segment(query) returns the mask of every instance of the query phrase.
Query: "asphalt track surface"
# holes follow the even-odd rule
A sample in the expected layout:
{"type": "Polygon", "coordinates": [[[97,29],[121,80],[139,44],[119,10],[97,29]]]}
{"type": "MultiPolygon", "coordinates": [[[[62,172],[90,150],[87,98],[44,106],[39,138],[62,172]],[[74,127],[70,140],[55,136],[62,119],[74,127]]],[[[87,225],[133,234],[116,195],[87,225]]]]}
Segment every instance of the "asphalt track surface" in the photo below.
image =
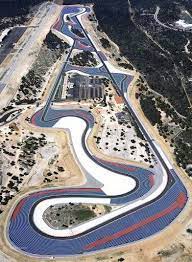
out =
{"type": "Polygon", "coordinates": [[[166,228],[178,216],[185,206],[188,198],[186,189],[174,170],[158,148],[138,118],[128,99],[125,94],[133,77],[122,73],[116,73],[107,66],[107,60],[105,56],[101,51],[96,49],[89,35],[82,27],[80,17],[76,14],[80,11],[87,13],[91,12],[90,7],[86,7],[84,11],[79,7],[75,6],[69,6],[64,8],[59,19],[54,26],[53,29],[58,31],[74,40],[72,47],[56,81],[45,107],[36,112],[31,119],[32,124],[42,127],[52,127],[61,119],[69,116],[82,118],[86,123],[86,127],[81,140],[84,150],[89,157],[98,164],[112,171],[135,179],[136,183],[136,187],[131,191],[126,194],[113,196],[106,195],[101,188],[90,187],[54,189],[49,189],[30,194],[19,201],[14,210],[11,216],[7,230],[7,236],[10,242],[15,248],[21,252],[31,255],[47,257],[48,256],[66,256],[83,254],[124,245],[144,239],[157,233],[166,228]],[[84,110],[78,110],[66,109],[60,110],[56,109],[52,106],[52,102],[57,91],[62,74],[72,70],[77,70],[88,74],[108,77],[115,85],[119,94],[125,99],[125,102],[143,134],[148,141],[159,163],[159,173],[133,166],[106,161],[98,158],[90,153],[86,145],[86,134],[88,130],[93,128],[94,122],[93,116],[88,112],[84,110]],[[128,206],[136,201],[140,201],[140,205],[96,226],[93,224],[92,228],[78,234],[67,237],[58,237],[52,236],[43,232],[36,227],[33,218],[34,211],[38,203],[46,199],[59,198],[63,197],[70,198],[69,202],[78,197],[84,197],[86,203],[86,198],[93,198],[100,199],[109,198],[111,204],[128,206]],[[84,68],[72,66],[68,62],[73,48],[95,51],[102,62],[102,66],[98,68],[84,68]],[[147,202],[143,202],[146,197],[152,195],[161,183],[163,175],[162,169],[166,170],[167,180],[165,188],[159,195],[147,202]],[[80,38],[71,32],[71,27],[81,30],[86,37],[80,38]],[[65,15],[69,15],[72,19],[68,22],[63,19],[65,15]]]}

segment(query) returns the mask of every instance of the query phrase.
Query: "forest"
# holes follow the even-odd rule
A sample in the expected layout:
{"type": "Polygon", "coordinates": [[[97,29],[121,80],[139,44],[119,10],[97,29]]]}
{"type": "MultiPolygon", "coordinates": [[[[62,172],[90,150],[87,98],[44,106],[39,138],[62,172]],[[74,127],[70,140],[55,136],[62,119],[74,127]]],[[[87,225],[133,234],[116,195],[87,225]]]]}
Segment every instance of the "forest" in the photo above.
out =
{"type": "MultiPolygon", "coordinates": [[[[98,0],[94,0],[94,10],[99,23],[98,30],[103,31],[119,46],[122,55],[128,58],[128,59],[141,74],[151,89],[164,97],[165,101],[169,102],[172,107],[171,114],[177,115],[176,123],[180,126],[182,134],[173,140],[176,159],[179,165],[186,169],[191,162],[192,150],[192,142],[188,140],[187,132],[191,134],[192,120],[192,112],[190,103],[192,99],[192,74],[191,70],[192,66],[192,32],[174,28],[174,24],[177,20],[182,18],[181,15],[185,12],[192,14],[192,0],[180,0],[176,1],[168,0],[130,0],[131,5],[128,5],[128,0],[110,0],[106,1],[98,0]],[[154,18],[157,6],[161,7],[157,18],[166,26],[160,25],[154,18]],[[185,45],[190,41],[188,48],[189,52],[186,52],[185,45]]],[[[162,127],[159,112],[152,97],[141,97],[140,102],[145,114],[153,125],[158,125],[162,127]]],[[[64,0],[65,4],[84,3],[90,3],[90,1],[80,0],[64,0]]],[[[161,110],[166,111],[165,103],[162,102],[161,110]]],[[[170,112],[166,113],[172,118],[170,112]]],[[[166,138],[165,132],[161,134],[166,138]]]]}
{"type": "MultiPolygon", "coordinates": [[[[170,23],[170,18],[175,19],[179,18],[179,12],[175,12],[175,16],[171,15],[170,9],[175,10],[182,7],[192,11],[192,1],[186,0],[179,0],[180,5],[174,5],[174,1],[164,0],[154,0],[150,1],[140,0],[130,0],[132,8],[132,12],[130,12],[127,0],[110,0],[106,1],[100,0],[93,0],[94,4],[94,9],[101,29],[106,32],[111,39],[118,44],[122,55],[126,56],[129,60],[144,77],[152,89],[158,92],[167,98],[179,113],[185,116],[191,114],[191,110],[189,110],[189,103],[185,94],[184,87],[188,91],[190,98],[191,96],[192,83],[187,80],[191,77],[192,57],[185,53],[184,52],[184,47],[187,42],[187,39],[191,39],[192,43],[192,33],[186,32],[179,32],[163,28],[156,24],[152,16],[146,16],[142,13],[155,13],[156,5],[161,7],[160,17],[163,17],[163,22],[166,18],[170,23]],[[154,41],[145,35],[146,30],[152,37],[154,41]]],[[[90,0],[64,0],[64,4],[86,3],[90,3],[90,0]]]]}
{"type": "Polygon", "coordinates": [[[0,17],[11,17],[24,15],[28,14],[30,7],[31,7],[42,2],[46,2],[43,0],[1,0],[0,3],[0,17]]]}

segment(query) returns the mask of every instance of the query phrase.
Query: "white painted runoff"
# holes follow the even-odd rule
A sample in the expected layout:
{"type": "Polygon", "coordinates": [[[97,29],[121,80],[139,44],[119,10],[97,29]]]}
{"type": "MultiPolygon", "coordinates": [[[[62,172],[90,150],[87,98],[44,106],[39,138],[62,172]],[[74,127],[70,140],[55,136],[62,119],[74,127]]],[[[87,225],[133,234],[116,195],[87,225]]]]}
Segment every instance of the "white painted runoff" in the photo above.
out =
{"type": "Polygon", "coordinates": [[[133,178],[113,172],[99,165],[90,158],[86,153],[83,148],[82,143],[82,135],[86,128],[86,123],[83,119],[76,117],[69,116],[59,119],[58,122],[52,127],[57,128],[62,128],[70,130],[71,138],[72,142],[75,153],[81,165],[88,173],[102,184],[104,186],[101,188],[106,195],[110,195],[112,196],[124,194],[129,192],[135,188],[136,184],[135,180],[133,178]]]}

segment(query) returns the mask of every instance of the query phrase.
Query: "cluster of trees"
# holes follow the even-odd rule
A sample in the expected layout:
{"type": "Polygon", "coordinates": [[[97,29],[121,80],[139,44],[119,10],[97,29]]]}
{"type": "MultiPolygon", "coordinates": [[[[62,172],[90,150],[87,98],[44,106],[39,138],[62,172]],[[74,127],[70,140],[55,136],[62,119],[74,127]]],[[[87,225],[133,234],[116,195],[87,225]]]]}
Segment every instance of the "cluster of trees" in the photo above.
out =
{"type": "Polygon", "coordinates": [[[44,147],[47,143],[45,134],[41,134],[41,136],[37,137],[32,136],[28,137],[22,143],[21,148],[22,152],[20,153],[18,161],[21,166],[27,169],[30,168],[36,164],[34,157],[35,156],[37,151],[40,147],[44,147]]]}
{"type": "Polygon", "coordinates": [[[0,31],[13,26],[23,24],[27,22],[30,18],[29,13],[31,7],[44,1],[45,0],[17,0],[11,1],[3,0],[1,1],[0,2],[0,31]]]}
{"type": "Polygon", "coordinates": [[[58,179],[59,172],[64,172],[65,170],[62,166],[58,166],[57,169],[57,171],[50,172],[50,171],[46,173],[45,177],[43,181],[45,183],[49,183],[53,181],[53,179],[57,179],[56,180],[58,179]]]}
{"type": "MultiPolygon", "coordinates": [[[[186,53],[184,47],[188,40],[192,40],[192,35],[188,32],[180,30],[172,30],[159,25],[155,20],[153,16],[143,15],[143,7],[141,3],[137,5],[135,2],[137,9],[137,13],[134,18],[135,23],[140,29],[140,35],[146,30],[158,45],[152,46],[149,38],[144,41],[144,46],[140,49],[145,50],[145,55],[147,55],[146,64],[146,69],[142,59],[138,69],[145,74],[145,76],[151,88],[168,98],[168,99],[180,114],[186,116],[190,113],[188,100],[184,90],[184,87],[190,96],[191,94],[191,84],[188,80],[191,76],[191,71],[190,69],[192,65],[191,58],[191,54],[186,53]],[[148,63],[150,63],[149,67],[147,71],[148,63]],[[148,47],[146,41],[148,39],[148,47]]],[[[156,3],[161,7],[160,14],[165,14],[167,21],[165,22],[162,17],[158,17],[161,21],[166,23],[174,19],[171,15],[174,9],[169,9],[170,5],[174,5],[180,14],[181,10],[185,10],[185,5],[181,5],[182,0],[177,2],[159,1],[156,3]]],[[[155,12],[156,5],[146,4],[146,13],[150,13],[150,8],[153,7],[152,12],[155,12]]],[[[179,18],[177,12],[175,12],[175,18],[179,18]]]]}
{"type": "Polygon", "coordinates": [[[192,140],[191,135],[192,129],[189,129],[189,130],[182,131],[184,132],[179,137],[175,139],[175,146],[174,151],[176,158],[178,164],[188,172],[191,177],[191,172],[187,168],[189,164],[192,164],[192,140]]]}
{"type": "MultiPolygon", "coordinates": [[[[187,39],[192,40],[192,35],[188,33],[175,31],[164,28],[158,25],[152,16],[143,16],[143,10],[147,13],[154,13],[157,5],[161,7],[163,12],[170,7],[170,1],[152,0],[154,1],[141,1],[135,0],[131,1],[132,7],[135,12],[134,23],[131,17],[134,13],[129,13],[128,1],[124,0],[112,0],[106,1],[98,0],[94,0],[94,10],[99,23],[100,29],[107,33],[114,42],[118,44],[122,55],[127,57],[131,62],[145,77],[150,87],[169,99],[169,100],[179,113],[186,116],[190,113],[189,104],[182,86],[181,75],[176,71],[182,71],[182,74],[187,77],[191,74],[190,70],[192,63],[188,58],[188,55],[183,52],[187,39]],[[143,31],[147,31],[163,48],[161,49],[149,38],[146,35],[143,31]],[[170,55],[165,51],[164,53],[163,49],[167,50],[167,48],[170,55]]],[[[83,3],[89,2],[85,0],[66,0],[64,4],[83,3]]],[[[177,2],[184,6],[190,1],[179,0],[177,2]]],[[[186,84],[187,90],[191,90],[189,84],[186,78],[186,84]]]]}
{"type": "Polygon", "coordinates": [[[49,49],[53,51],[57,49],[58,50],[60,51],[56,53],[57,55],[56,59],[60,58],[60,57],[66,50],[67,49],[70,47],[68,43],[65,42],[59,38],[54,34],[50,31],[47,35],[45,39],[44,38],[44,43],[47,47],[49,49]]]}
{"type": "MultiPolygon", "coordinates": [[[[164,2],[163,0],[160,6],[161,9],[158,16],[160,21],[167,24],[171,24],[180,19],[180,14],[181,16],[182,8],[185,6],[181,6],[182,2],[181,0],[180,3],[174,2],[164,2]]],[[[185,4],[187,8],[186,2],[188,2],[185,0],[185,4]]]]}
{"type": "Polygon", "coordinates": [[[125,68],[126,69],[133,70],[134,69],[132,65],[127,63],[122,62],[117,64],[120,65],[118,66],[125,68]]]}
{"type": "Polygon", "coordinates": [[[82,38],[84,37],[84,33],[78,29],[73,27],[71,29],[72,33],[73,33],[79,37],[82,38]]]}
{"type": "Polygon", "coordinates": [[[164,99],[160,98],[156,98],[156,103],[158,108],[159,108],[165,112],[166,117],[170,117],[173,123],[174,122],[176,124],[180,124],[182,128],[183,127],[184,129],[184,120],[180,117],[179,116],[172,106],[168,103],[162,100],[164,99]]]}
{"type": "Polygon", "coordinates": [[[50,31],[44,40],[44,43],[40,51],[36,60],[32,66],[32,67],[26,75],[22,77],[20,86],[17,93],[15,98],[11,102],[17,104],[15,105],[26,104],[32,104],[38,101],[40,95],[42,91],[42,85],[44,81],[44,77],[45,75],[53,64],[59,59],[64,52],[68,52],[67,50],[70,46],[65,42],[59,38],[50,31]]]}
{"type": "Polygon", "coordinates": [[[76,225],[80,223],[81,222],[86,221],[96,216],[96,214],[93,210],[96,208],[94,207],[92,208],[86,205],[80,204],[69,203],[69,204],[62,205],[52,206],[45,211],[44,215],[44,219],[55,228],[66,228],[72,225],[76,225]]]}
{"type": "Polygon", "coordinates": [[[110,41],[109,43],[108,39],[104,38],[100,38],[100,41],[103,47],[106,48],[110,48],[111,46],[110,41]]]}
{"type": "MultiPolygon", "coordinates": [[[[7,205],[8,202],[16,195],[19,190],[24,179],[23,176],[28,176],[31,169],[35,162],[34,158],[38,149],[41,147],[43,147],[47,144],[46,137],[43,133],[41,135],[37,137],[33,136],[32,132],[31,131],[29,136],[28,134],[25,139],[21,142],[19,142],[15,145],[11,145],[8,151],[7,147],[8,148],[6,144],[4,143],[9,141],[8,135],[12,135],[12,134],[15,130],[15,135],[18,135],[17,130],[18,132],[18,130],[17,126],[13,124],[9,126],[10,130],[6,136],[6,141],[3,141],[1,145],[2,150],[2,154],[7,154],[11,157],[9,158],[15,160],[10,160],[10,166],[16,168],[16,154],[17,150],[20,150],[21,152],[18,157],[18,159],[17,163],[19,164],[17,168],[19,168],[18,170],[20,171],[19,175],[15,175],[12,171],[11,169],[6,173],[4,174],[10,177],[6,186],[2,186],[0,192],[0,207],[7,205]]],[[[2,213],[3,209],[4,208],[0,208],[0,213],[2,213]]]]}
{"type": "Polygon", "coordinates": [[[150,121],[153,125],[157,124],[157,127],[160,135],[164,137],[165,140],[169,140],[171,147],[174,147],[174,152],[176,160],[179,166],[185,169],[187,173],[191,176],[191,172],[188,168],[188,165],[192,164],[192,141],[191,137],[192,127],[192,123],[191,118],[187,117],[188,118],[183,118],[179,116],[172,106],[163,100],[162,98],[158,97],[153,98],[151,95],[149,96],[141,94],[139,96],[142,109],[145,114],[150,121]],[[177,130],[181,130],[181,135],[175,137],[174,132],[172,129],[172,123],[177,130]],[[166,119],[169,119],[169,121],[165,120],[166,121],[161,121],[160,113],[159,108],[165,113],[166,119]]]}
{"type": "Polygon", "coordinates": [[[96,19],[94,15],[95,14],[90,14],[89,13],[88,18],[90,21],[95,21],[96,19]]]}
{"type": "Polygon", "coordinates": [[[97,65],[97,61],[94,56],[90,51],[85,51],[78,53],[75,55],[74,55],[72,59],[69,60],[72,62],[72,64],[80,66],[92,66],[92,67],[97,65]]]}
{"type": "Polygon", "coordinates": [[[17,93],[15,102],[17,105],[26,103],[27,104],[31,104],[37,101],[37,94],[41,91],[41,87],[43,80],[42,76],[35,74],[34,70],[32,68],[27,74],[27,75],[22,77],[20,86],[17,93]]]}
{"type": "Polygon", "coordinates": [[[110,80],[107,78],[102,78],[102,83],[104,84],[106,88],[109,87],[110,80]]]}
{"type": "Polygon", "coordinates": [[[141,95],[140,100],[141,107],[143,111],[146,116],[150,121],[153,126],[158,123],[158,124],[162,124],[161,118],[161,114],[156,107],[155,102],[155,100],[153,100],[149,97],[146,96],[142,96],[141,95]]]}
{"type": "Polygon", "coordinates": [[[5,16],[9,17],[20,16],[26,15],[28,14],[31,7],[44,1],[45,0],[20,0],[8,1],[4,0],[0,2],[0,17],[5,17],[5,16]]]}

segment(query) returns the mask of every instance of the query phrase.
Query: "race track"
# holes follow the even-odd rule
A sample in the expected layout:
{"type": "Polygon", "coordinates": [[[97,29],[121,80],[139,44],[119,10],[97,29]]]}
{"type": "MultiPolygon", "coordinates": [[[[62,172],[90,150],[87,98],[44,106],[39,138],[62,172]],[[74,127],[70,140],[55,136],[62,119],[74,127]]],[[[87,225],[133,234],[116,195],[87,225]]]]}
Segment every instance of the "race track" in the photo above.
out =
{"type": "Polygon", "coordinates": [[[185,206],[188,198],[186,189],[176,173],[170,162],[158,144],[148,133],[132,105],[127,95],[127,91],[133,77],[114,68],[107,60],[106,56],[97,47],[91,37],[83,28],[81,17],[92,12],[91,7],[75,6],[63,7],[60,17],[53,27],[53,31],[55,30],[64,36],[72,47],[56,81],[46,105],[35,113],[31,119],[33,125],[46,128],[63,128],[69,132],[75,156],[85,174],[93,178],[93,181],[97,181],[97,186],[84,187],[42,190],[38,192],[30,194],[19,201],[11,215],[7,231],[7,236],[12,246],[21,252],[30,255],[49,257],[65,256],[83,254],[123,245],[144,239],[157,233],[166,228],[178,216],[185,206]],[[91,113],[83,109],[72,109],[68,108],[56,109],[52,103],[58,88],[60,79],[63,74],[70,71],[77,71],[92,75],[105,76],[111,80],[122,97],[144,136],[148,141],[150,148],[157,160],[158,172],[154,169],[149,170],[138,167],[106,161],[95,156],[89,149],[87,145],[87,139],[94,126],[94,118],[91,113]],[[42,219],[42,214],[47,207],[54,203],[67,203],[65,202],[88,203],[100,203],[117,205],[121,207],[105,215],[68,229],[56,230],[48,226],[42,219]],[[100,61],[100,66],[93,68],[72,66],[68,62],[73,49],[88,50],[97,54],[100,61]],[[71,28],[78,29],[85,35],[81,38],[72,33],[71,28]],[[66,20],[66,16],[70,16],[70,20],[66,20]]]}

